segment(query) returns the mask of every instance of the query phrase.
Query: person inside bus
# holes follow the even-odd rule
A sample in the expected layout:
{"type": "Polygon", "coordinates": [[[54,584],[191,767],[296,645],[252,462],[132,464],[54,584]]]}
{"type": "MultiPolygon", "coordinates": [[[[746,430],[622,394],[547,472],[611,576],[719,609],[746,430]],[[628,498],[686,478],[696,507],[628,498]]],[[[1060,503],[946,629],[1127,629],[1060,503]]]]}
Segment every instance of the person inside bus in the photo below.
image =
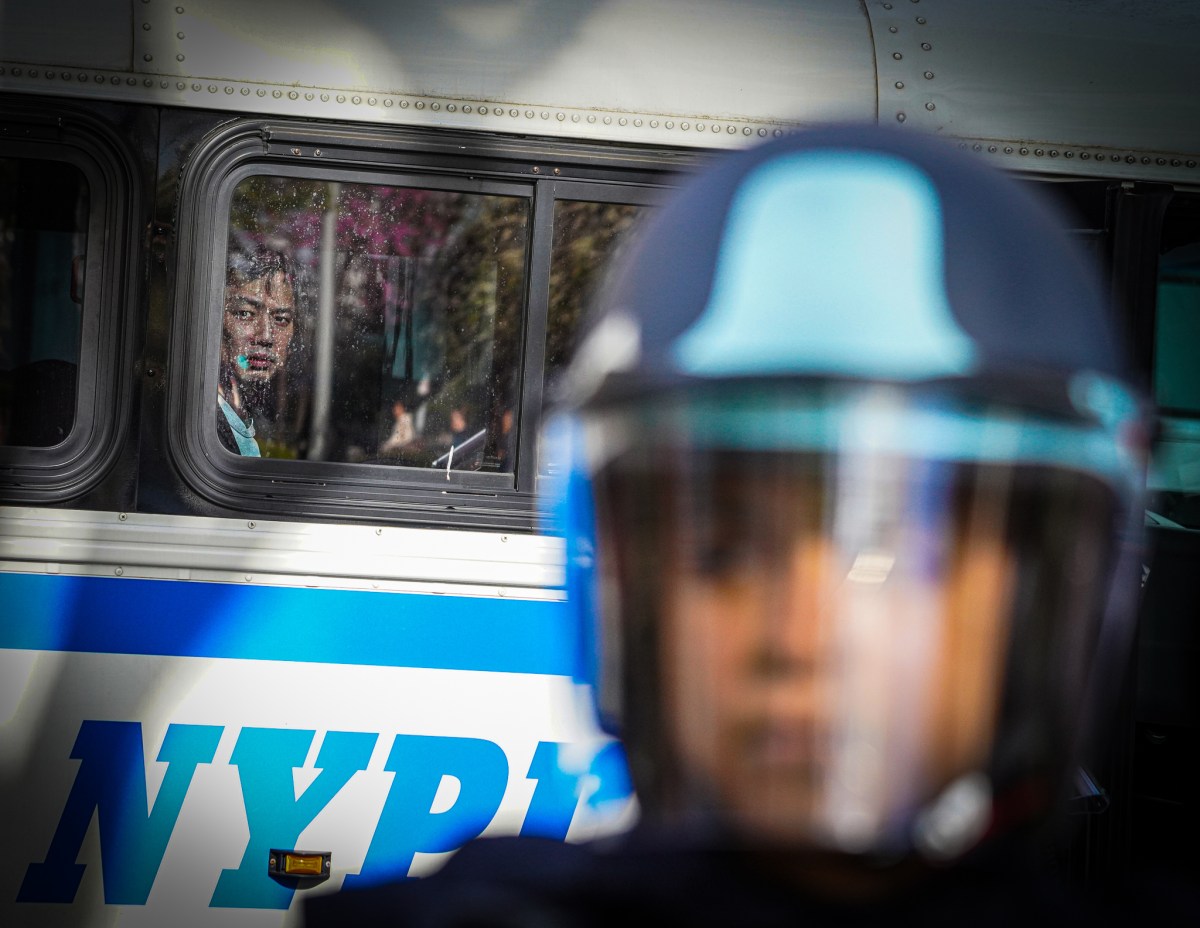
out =
{"type": "Polygon", "coordinates": [[[217,429],[222,444],[232,452],[245,456],[261,456],[258,433],[274,406],[278,379],[287,363],[296,325],[296,277],[290,260],[282,253],[261,244],[247,248],[231,248],[227,267],[218,384],[217,429]]]}
{"type": "Polygon", "coordinates": [[[634,828],[577,844],[521,836],[474,839],[431,875],[309,900],[307,924],[428,926],[717,925],[1108,923],[1112,917],[1166,924],[1198,900],[1177,890],[1140,896],[1114,879],[1103,899],[1061,868],[1062,827],[1090,723],[1106,723],[1129,656],[1149,416],[1094,271],[1054,207],[997,170],[933,137],[874,127],[821,127],[721,158],[674,193],[626,254],[593,312],[548,429],[569,463],[557,486],[555,527],[566,535],[568,598],[593,644],[598,716],[624,742],[640,813],[634,828]]]}

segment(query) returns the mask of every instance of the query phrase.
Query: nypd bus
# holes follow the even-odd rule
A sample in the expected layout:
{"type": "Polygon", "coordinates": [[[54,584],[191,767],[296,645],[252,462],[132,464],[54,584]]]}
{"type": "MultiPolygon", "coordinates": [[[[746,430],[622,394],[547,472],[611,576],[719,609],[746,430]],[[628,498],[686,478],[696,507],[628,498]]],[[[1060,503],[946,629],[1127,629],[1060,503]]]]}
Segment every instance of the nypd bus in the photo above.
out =
{"type": "Polygon", "coordinates": [[[584,637],[566,606],[564,551],[538,499],[557,474],[553,448],[539,445],[537,424],[605,264],[680,177],[726,152],[827,120],[869,121],[938,135],[1059,196],[1112,283],[1113,298],[1161,411],[1137,661],[1114,719],[1116,749],[1081,773],[1081,809],[1105,809],[1071,853],[1096,880],[1110,867],[1189,854],[1198,814],[1184,771],[1196,767],[1194,590],[1200,533],[1200,136],[1200,17],[1179,3],[955,0],[410,0],[52,0],[0,3],[0,818],[0,922],[16,925],[296,925],[302,895],[428,872],[477,834],[527,833],[571,842],[628,826],[638,812],[619,745],[597,727],[586,682],[584,637]]]}

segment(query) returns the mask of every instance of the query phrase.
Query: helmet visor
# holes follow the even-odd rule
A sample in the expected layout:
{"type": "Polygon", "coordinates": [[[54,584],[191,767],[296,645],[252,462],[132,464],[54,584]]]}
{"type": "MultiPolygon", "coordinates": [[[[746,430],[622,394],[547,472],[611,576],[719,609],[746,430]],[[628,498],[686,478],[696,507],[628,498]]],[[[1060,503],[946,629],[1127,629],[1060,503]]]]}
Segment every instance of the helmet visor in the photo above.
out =
{"type": "Polygon", "coordinates": [[[608,653],[621,652],[625,724],[636,774],[640,751],[657,755],[647,766],[662,773],[643,802],[651,812],[719,818],[759,838],[857,852],[921,848],[933,856],[958,854],[990,825],[996,793],[1063,774],[1068,762],[1085,672],[1093,652],[1112,554],[1119,497],[1098,461],[1081,468],[1050,459],[1048,436],[1058,429],[1066,447],[1080,448],[1079,424],[871,387],[822,398],[782,394],[719,406],[673,399],[592,423],[607,458],[596,470],[597,523],[608,653]]]}

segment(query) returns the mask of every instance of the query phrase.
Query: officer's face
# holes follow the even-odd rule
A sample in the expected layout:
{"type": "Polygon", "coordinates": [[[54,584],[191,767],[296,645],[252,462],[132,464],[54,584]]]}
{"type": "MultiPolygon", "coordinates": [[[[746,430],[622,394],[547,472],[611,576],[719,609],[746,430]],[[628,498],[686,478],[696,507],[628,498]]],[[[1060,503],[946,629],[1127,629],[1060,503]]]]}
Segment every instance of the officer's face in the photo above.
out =
{"type": "Polygon", "coordinates": [[[721,489],[712,507],[729,513],[709,520],[707,529],[683,531],[667,569],[663,648],[668,727],[686,770],[701,775],[735,822],[756,837],[787,843],[818,838],[853,851],[864,848],[887,828],[887,822],[984,762],[994,723],[1013,570],[999,513],[982,501],[955,518],[950,540],[931,537],[931,527],[887,533],[891,545],[857,551],[845,541],[855,521],[872,517],[871,499],[829,499],[809,478],[778,473],[721,489]],[[836,507],[840,522],[827,515],[836,507]]]}
{"type": "Polygon", "coordinates": [[[245,384],[261,384],[269,382],[286,362],[294,328],[295,304],[293,288],[282,271],[262,278],[228,285],[225,301],[221,355],[222,366],[238,381],[245,384]]]}

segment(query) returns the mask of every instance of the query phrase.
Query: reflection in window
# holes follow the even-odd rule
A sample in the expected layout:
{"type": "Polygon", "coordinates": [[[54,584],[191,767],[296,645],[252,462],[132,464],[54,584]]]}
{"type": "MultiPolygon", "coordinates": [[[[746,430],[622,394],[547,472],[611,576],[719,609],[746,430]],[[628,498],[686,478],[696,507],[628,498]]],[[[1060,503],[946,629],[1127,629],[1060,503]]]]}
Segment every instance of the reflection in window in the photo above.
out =
{"type": "Polygon", "coordinates": [[[217,431],[228,450],[245,455],[507,472],[514,470],[508,424],[516,401],[529,205],[526,198],[254,175],[238,184],[232,199],[221,339],[217,431]]]}
{"type": "MultiPolygon", "coordinates": [[[[584,316],[603,277],[603,271],[613,259],[620,244],[628,239],[628,232],[647,207],[638,205],[569,200],[555,202],[545,369],[545,388],[548,399],[554,398],[557,379],[576,348],[584,316]]],[[[542,459],[539,472],[547,474],[554,464],[542,459]]]]}
{"type": "Polygon", "coordinates": [[[74,426],[88,220],[88,185],[80,171],[68,163],[17,158],[0,158],[0,445],[46,447],[64,442],[74,426]]]}
{"type": "Polygon", "coordinates": [[[1156,317],[1154,386],[1156,403],[1163,416],[1163,433],[1156,446],[1150,484],[1157,492],[1153,506],[1159,515],[1189,527],[1200,527],[1200,366],[1196,359],[1200,346],[1200,242],[1172,249],[1160,259],[1156,317]]]}

